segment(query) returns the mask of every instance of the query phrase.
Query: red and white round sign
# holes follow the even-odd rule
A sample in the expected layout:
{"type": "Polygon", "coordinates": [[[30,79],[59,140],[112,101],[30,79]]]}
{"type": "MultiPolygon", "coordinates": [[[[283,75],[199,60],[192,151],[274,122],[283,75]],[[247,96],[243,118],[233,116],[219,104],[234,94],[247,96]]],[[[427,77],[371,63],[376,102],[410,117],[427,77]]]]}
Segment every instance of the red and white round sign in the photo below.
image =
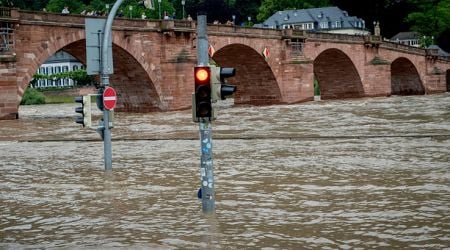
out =
{"type": "Polygon", "coordinates": [[[103,93],[103,103],[105,108],[109,110],[114,109],[116,105],[117,99],[116,91],[112,88],[110,87],[106,87],[103,93]]]}

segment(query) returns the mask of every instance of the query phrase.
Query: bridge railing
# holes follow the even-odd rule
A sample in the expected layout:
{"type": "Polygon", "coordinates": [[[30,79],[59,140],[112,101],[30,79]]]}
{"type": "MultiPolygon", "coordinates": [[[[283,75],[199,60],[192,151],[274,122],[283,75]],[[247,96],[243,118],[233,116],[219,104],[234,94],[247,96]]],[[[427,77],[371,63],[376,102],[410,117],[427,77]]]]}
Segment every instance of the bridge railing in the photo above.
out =
{"type": "Polygon", "coordinates": [[[410,46],[399,43],[388,41],[383,41],[382,46],[382,47],[395,50],[411,52],[423,55],[425,55],[425,50],[421,48],[410,46]]]}
{"type": "Polygon", "coordinates": [[[195,29],[196,27],[196,23],[194,21],[180,20],[172,20],[174,23],[174,28],[177,29],[195,29]]]}
{"type": "Polygon", "coordinates": [[[13,29],[8,26],[4,26],[6,27],[0,27],[0,52],[6,52],[11,51],[14,49],[15,45],[14,33],[14,29],[13,29]]]}
{"type": "Polygon", "coordinates": [[[281,30],[280,30],[261,28],[245,27],[233,25],[217,24],[208,24],[208,32],[226,34],[232,35],[235,34],[254,36],[276,36],[281,37],[281,30]]]}
{"type": "Polygon", "coordinates": [[[0,17],[5,18],[11,17],[11,10],[10,8],[0,7],[0,17]]]}
{"type": "Polygon", "coordinates": [[[328,40],[349,41],[359,42],[363,43],[365,38],[364,36],[360,35],[339,34],[331,33],[308,32],[307,32],[307,38],[310,39],[328,40]]]}
{"type": "Polygon", "coordinates": [[[12,8],[0,7],[0,53],[4,54],[6,52],[14,52],[15,42],[14,29],[15,25],[18,21],[18,9],[12,8]]]}

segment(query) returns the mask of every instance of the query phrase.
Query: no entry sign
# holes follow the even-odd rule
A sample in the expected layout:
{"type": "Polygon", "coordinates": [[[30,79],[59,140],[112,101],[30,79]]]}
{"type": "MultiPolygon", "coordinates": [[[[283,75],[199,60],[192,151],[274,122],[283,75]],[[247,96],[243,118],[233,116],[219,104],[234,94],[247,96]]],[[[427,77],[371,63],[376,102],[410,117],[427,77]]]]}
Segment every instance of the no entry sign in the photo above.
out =
{"type": "Polygon", "coordinates": [[[109,110],[114,109],[116,105],[117,99],[116,91],[112,88],[110,87],[106,87],[103,93],[103,103],[105,108],[109,110]]]}

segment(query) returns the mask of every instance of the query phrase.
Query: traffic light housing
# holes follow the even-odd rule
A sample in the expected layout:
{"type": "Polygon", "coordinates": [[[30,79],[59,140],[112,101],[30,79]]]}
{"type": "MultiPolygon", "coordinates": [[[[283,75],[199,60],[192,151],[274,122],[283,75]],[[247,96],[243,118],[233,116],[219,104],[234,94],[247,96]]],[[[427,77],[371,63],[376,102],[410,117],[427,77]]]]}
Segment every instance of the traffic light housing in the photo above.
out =
{"type": "Polygon", "coordinates": [[[212,102],[216,102],[218,100],[225,100],[227,96],[231,96],[235,91],[236,93],[237,88],[236,86],[227,84],[225,80],[226,78],[235,76],[235,69],[233,68],[225,67],[221,67],[211,66],[211,86],[212,92],[211,94],[212,102]]]}
{"type": "Polygon", "coordinates": [[[90,96],[79,96],[75,97],[75,103],[80,103],[83,105],[80,107],[76,107],[74,112],[82,114],[82,116],[77,116],[75,122],[83,125],[83,127],[91,127],[91,100],[90,96]]]}
{"type": "Polygon", "coordinates": [[[102,87],[98,89],[96,97],[96,104],[99,110],[104,111],[103,96],[104,88],[102,87]]]}
{"type": "Polygon", "coordinates": [[[201,120],[211,120],[212,116],[211,91],[211,82],[210,84],[211,76],[211,71],[209,66],[195,66],[194,71],[195,91],[193,95],[193,102],[192,106],[193,116],[193,120],[198,123],[201,120]]]}

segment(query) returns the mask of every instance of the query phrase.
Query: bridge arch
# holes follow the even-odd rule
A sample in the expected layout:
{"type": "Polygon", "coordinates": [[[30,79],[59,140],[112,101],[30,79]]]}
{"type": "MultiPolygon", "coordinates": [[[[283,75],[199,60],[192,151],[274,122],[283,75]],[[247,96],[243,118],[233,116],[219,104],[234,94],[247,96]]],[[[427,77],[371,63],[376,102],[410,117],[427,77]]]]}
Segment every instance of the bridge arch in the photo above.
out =
{"type": "MultiPolygon", "coordinates": [[[[113,38],[113,48],[114,74],[110,75],[111,86],[117,88],[119,99],[116,107],[116,111],[146,112],[160,110],[161,103],[157,89],[154,83],[156,78],[151,68],[144,58],[136,53],[140,49],[132,48],[119,36],[115,35],[113,38]]],[[[74,31],[66,32],[62,35],[51,35],[40,43],[38,48],[31,49],[30,52],[24,50],[25,57],[29,57],[34,62],[24,61],[22,67],[26,72],[26,77],[22,78],[20,85],[19,97],[22,98],[23,94],[34,74],[38,69],[48,58],[59,50],[63,50],[75,57],[84,64],[86,64],[85,33],[84,30],[76,30],[74,31]]]]}
{"type": "MultiPolygon", "coordinates": [[[[18,62],[18,67],[24,72],[24,76],[18,85],[19,89],[19,95],[20,99],[21,99],[26,88],[28,87],[29,83],[39,68],[49,57],[53,55],[58,51],[62,49],[70,44],[74,43],[79,40],[84,39],[84,30],[79,30],[81,31],[68,32],[58,36],[51,36],[44,40],[39,43],[37,47],[32,45],[23,49],[24,50],[17,53],[19,54],[23,53],[23,57],[27,59],[18,62]]],[[[29,30],[25,30],[24,33],[32,32],[29,30]]],[[[79,56],[74,56],[79,59],[79,56]]]]}
{"type": "Polygon", "coordinates": [[[138,54],[139,49],[131,48],[131,45],[119,36],[113,36],[113,51],[114,73],[111,77],[111,86],[117,89],[118,96],[117,111],[140,112],[161,111],[161,87],[156,85],[156,77],[152,70],[150,65],[144,57],[138,54]]]}
{"type": "Polygon", "coordinates": [[[362,82],[356,67],[348,55],[338,49],[332,48],[323,51],[316,57],[313,64],[314,70],[314,74],[318,82],[320,90],[321,99],[330,99],[345,98],[364,97],[364,90],[362,82]]]}
{"type": "Polygon", "coordinates": [[[425,94],[425,89],[420,78],[418,71],[414,64],[408,59],[404,57],[400,57],[391,62],[391,94],[396,95],[421,95],[425,94]]]}
{"type": "Polygon", "coordinates": [[[446,91],[449,92],[450,92],[450,70],[449,68],[446,72],[446,91]]]}
{"type": "Polygon", "coordinates": [[[281,91],[275,76],[271,68],[262,55],[257,52],[256,50],[249,46],[237,43],[227,45],[221,48],[214,54],[212,59],[221,67],[232,67],[236,69],[236,76],[229,79],[229,83],[236,85],[237,89],[234,100],[236,104],[269,105],[267,104],[281,103],[281,91]]]}

